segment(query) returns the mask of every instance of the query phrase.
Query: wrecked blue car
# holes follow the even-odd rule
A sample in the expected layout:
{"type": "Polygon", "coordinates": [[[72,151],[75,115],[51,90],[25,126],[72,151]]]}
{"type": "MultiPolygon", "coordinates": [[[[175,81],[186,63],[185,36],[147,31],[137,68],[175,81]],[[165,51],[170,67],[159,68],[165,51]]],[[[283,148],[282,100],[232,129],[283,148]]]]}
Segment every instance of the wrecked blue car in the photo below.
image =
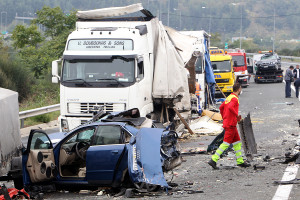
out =
{"type": "Polygon", "coordinates": [[[126,180],[138,186],[142,184],[157,185],[168,187],[163,173],[172,169],[181,164],[181,159],[180,154],[176,147],[177,143],[177,136],[176,132],[166,130],[157,128],[142,128],[138,129],[123,122],[104,122],[98,121],[89,124],[83,125],[65,134],[60,134],[61,138],[56,138],[57,143],[53,145],[48,135],[43,130],[32,130],[28,139],[27,148],[23,153],[22,159],[23,175],[23,181],[25,186],[29,186],[53,183],[56,185],[70,185],[103,186],[120,187],[126,180]]]}

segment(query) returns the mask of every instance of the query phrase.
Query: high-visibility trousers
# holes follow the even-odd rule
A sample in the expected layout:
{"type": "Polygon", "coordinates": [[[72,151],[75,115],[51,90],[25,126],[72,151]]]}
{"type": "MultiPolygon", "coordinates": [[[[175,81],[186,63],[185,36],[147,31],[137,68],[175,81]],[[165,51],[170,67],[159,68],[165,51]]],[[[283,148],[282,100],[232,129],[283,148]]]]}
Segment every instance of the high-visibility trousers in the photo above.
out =
{"type": "Polygon", "coordinates": [[[220,159],[221,154],[231,145],[229,144],[233,144],[233,147],[235,152],[237,164],[241,164],[245,162],[244,161],[242,155],[242,147],[239,135],[236,127],[232,127],[226,128],[225,126],[225,133],[224,137],[223,142],[216,151],[214,155],[212,156],[212,160],[216,162],[220,159]]]}

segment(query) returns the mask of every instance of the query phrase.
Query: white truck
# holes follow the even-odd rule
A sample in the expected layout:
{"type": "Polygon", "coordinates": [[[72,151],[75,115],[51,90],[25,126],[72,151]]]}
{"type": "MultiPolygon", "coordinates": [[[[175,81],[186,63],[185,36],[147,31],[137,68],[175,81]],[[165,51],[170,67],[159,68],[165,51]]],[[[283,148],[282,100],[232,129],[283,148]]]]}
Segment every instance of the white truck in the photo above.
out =
{"type": "Polygon", "coordinates": [[[21,140],[20,129],[19,114],[18,93],[4,88],[0,88],[0,150],[0,181],[14,180],[15,187],[21,189],[23,185],[22,176],[22,161],[21,157],[22,151],[23,146],[21,140]]]}
{"type": "Polygon", "coordinates": [[[161,22],[148,11],[143,8],[141,4],[136,4],[124,7],[107,8],[89,11],[79,11],[77,15],[76,30],[69,35],[63,55],[62,60],[52,61],[52,83],[60,83],[60,94],[61,114],[59,118],[59,123],[62,131],[68,131],[84,123],[92,117],[93,109],[97,106],[103,106],[105,111],[114,112],[138,107],[142,116],[146,116],[156,119],[172,120],[175,116],[174,107],[186,118],[191,114],[191,98],[190,94],[195,92],[195,83],[189,83],[188,78],[189,73],[185,66],[193,57],[196,61],[198,56],[193,52],[193,44],[197,41],[196,37],[184,35],[170,28],[163,26],[161,22]],[[122,15],[142,12],[144,17],[126,17],[122,15]],[[59,73],[59,65],[61,61],[61,73],[59,73]]]}

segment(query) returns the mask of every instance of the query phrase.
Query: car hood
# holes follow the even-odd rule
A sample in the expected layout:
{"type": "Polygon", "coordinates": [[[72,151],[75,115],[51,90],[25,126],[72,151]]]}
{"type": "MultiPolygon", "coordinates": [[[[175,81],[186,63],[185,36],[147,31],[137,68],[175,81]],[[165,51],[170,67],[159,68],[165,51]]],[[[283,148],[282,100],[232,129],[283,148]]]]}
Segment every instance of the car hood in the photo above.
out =
{"type": "Polygon", "coordinates": [[[70,133],[62,132],[55,132],[57,133],[52,133],[48,134],[48,136],[50,139],[53,145],[53,147],[65,137],[70,133]]]}
{"type": "Polygon", "coordinates": [[[137,134],[131,138],[128,151],[128,166],[129,174],[134,183],[139,183],[143,182],[145,183],[159,185],[163,187],[169,187],[164,177],[162,166],[161,151],[161,138],[165,129],[149,128],[141,128],[137,134]]]}

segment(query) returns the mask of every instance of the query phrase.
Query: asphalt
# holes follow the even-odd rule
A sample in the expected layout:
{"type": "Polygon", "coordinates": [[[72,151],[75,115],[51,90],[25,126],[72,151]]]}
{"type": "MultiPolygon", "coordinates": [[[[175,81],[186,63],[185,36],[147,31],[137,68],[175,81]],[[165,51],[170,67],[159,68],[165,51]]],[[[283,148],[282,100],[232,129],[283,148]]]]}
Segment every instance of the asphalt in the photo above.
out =
{"type": "MultiPolygon", "coordinates": [[[[155,198],[166,199],[174,198],[189,199],[214,199],[219,200],[229,199],[233,200],[250,199],[272,199],[278,187],[272,183],[281,179],[285,170],[288,165],[279,163],[281,162],[286,152],[290,152],[294,148],[299,132],[299,126],[298,122],[300,110],[299,101],[293,93],[293,98],[288,99],[284,98],[284,83],[257,84],[251,81],[250,87],[244,89],[240,99],[240,113],[244,118],[250,111],[255,138],[257,143],[258,153],[251,164],[256,164],[265,166],[265,170],[256,170],[252,167],[245,169],[236,167],[234,155],[231,152],[227,157],[223,157],[217,164],[222,168],[219,170],[212,170],[207,163],[211,156],[206,154],[197,154],[184,156],[185,162],[180,166],[174,170],[173,174],[167,174],[166,177],[174,183],[179,184],[170,191],[168,196],[166,192],[160,192],[151,197],[147,196],[143,198],[149,199],[155,198]],[[264,156],[269,156],[274,159],[268,162],[263,161],[264,156]],[[204,193],[196,193],[200,191],[204,193]]],[[[194,136],[188,139],[180,141],[181,148],[185,149],[198,147],[204,149],[215,138],[212,136],[194,136]]],[[[97,192],[86,194],[81,194],[77,192],[60,192],[45,194],[46,199],[98,199],[97,192]]],[[[295,185],[292,190],[289,199],[299,199],[299,186],[295,185]]],[[[101,198],[108,199],[113,198],[104,193],[101,198]]],[[[300,177],[299,173],[296,177],[300,177]]]]}
{"type": "MultiPolygon", "coordinates": [[[[297,120],[300,119],[300,104],[299,100],[295,98],[295,93],[292,94],[293,98],[286,99],[284,93],[284,83],[279,83],[257,84],[252,81],[249,87],[243,89],[243,93],[240,97],[240,114],[244,117],[250,112],[255,138],[257,143],[258,153],[254,158],[252,165],[256,164],[265,166],[265,170],[256,170],[252,167],[245,169],[236,167],[234,155],[230,152],[228,156],[222,158],[217,164],[222,168],[219,170],[212,170],[207,163],[211,156],[206,154],[196,154],[183,157],[185,162],[173,171],[173,174],[167,174],[166,177],[170,182],[172,176],[172,183],[179,184],[170,191],[168,196],[166,192],[157,192],[153,197],[145,196],[146,199],[150,198],[171,199],[169,198],[194,199],[214,199],[219,200],[229,199],[233,200],[250,199],[272,199],[278,187],[273,181],[281,180],[286,168],[287,164],[280,163],[287,152],[291,152],[294,147],[299,134],[299,125],[297,120]],[[263,161],[264,156],[269,156],[274,159],[268,162],[263,161]]],[[[101,197],[97,196],[97,192],[88,192],[88,194],[81,194],[77,192],[63,191],[57,191],[57,192],[45,194],[45,199],[111,199],[112,197],[104,193],[101,197]]],[[[203,149],[207,149],[207,144],[215,138],[212,136],[194,136],[188,139],[180,141],[181,148],[191,148],[198,147],[203,149]]],[[[289,198],[294,200],[299,199],[300,193],[300,185],[294,185],[289,198]]],[[[58,127],[53,127],[47,130],[52,132],[58,127]]],[[[300,178],[299,173],[296,178],[300,178]]]]}

